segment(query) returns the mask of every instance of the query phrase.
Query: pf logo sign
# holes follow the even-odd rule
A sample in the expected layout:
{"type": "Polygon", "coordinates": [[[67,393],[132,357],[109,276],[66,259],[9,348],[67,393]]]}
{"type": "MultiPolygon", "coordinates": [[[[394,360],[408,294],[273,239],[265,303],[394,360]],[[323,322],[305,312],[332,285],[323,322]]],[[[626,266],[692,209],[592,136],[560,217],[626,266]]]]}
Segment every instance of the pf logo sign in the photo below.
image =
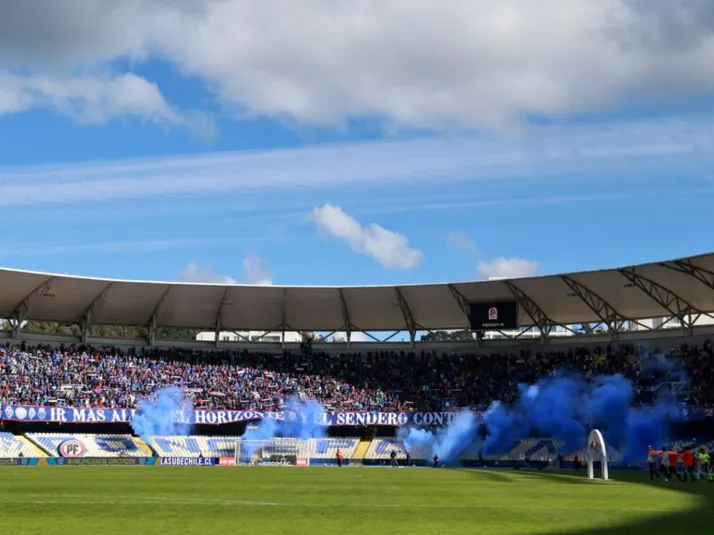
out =
{"type": "Polygon", "coordinates": [[[81,441],[72,439],[71,440],[67,440],[61,443],[59,447],[59,453],[61,457],[73,458],[77,458],[85,456],[86,451],[86,447],[81,441]]]}
{"type": "Polygon", "coordinates": [[[498,311],[497,307],[490,307],[488,310],[488,317],[489,321],[497,321],[498,319],[498,311]]]}

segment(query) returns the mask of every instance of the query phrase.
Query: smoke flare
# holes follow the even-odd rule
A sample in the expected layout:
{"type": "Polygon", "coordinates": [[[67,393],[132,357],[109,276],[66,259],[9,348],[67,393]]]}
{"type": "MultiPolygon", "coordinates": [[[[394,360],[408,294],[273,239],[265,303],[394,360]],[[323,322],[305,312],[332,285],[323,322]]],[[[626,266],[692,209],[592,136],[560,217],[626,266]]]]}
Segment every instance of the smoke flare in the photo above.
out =
{"type": "Polygon", "coordinates": [[[189,436],[192,430],[192,426],[178,422],[176,416],[183,409],[192,410],[190,404],[182,398],[182,391],[178,388],[170,387],[159,390],[153,399],[143,399],[139,401],[137,410],[130,423],[133,430],[142,439],[154,436],[167,436],[174,435],[189,436]]]}

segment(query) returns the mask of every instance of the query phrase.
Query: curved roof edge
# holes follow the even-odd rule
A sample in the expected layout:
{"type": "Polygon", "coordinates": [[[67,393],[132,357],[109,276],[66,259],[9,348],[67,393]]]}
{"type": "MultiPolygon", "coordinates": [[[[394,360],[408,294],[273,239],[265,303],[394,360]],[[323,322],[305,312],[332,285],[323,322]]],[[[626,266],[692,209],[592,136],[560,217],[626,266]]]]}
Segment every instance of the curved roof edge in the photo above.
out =
{"type": "Polygon", "coordinates": [[[513,301],[517,304],[519,325],[537,326],[544,332],[556,325],[570,325],[582,323],[602,323],[612,330],[619,330],[644,318],[679,317],[685,327],[690,327],[704,316],[714,318],[714,254],[714,252],[679,259],[600,270],[501,280],[371,286],[264,286],[208,283],[141,281],[86,277],[0,268],[0,316],[20,322],[31,320],[89,324],[142,325],[228,330],[407,331],[468,328],[467,304],[473,302],[491,303],[513,301]]]}

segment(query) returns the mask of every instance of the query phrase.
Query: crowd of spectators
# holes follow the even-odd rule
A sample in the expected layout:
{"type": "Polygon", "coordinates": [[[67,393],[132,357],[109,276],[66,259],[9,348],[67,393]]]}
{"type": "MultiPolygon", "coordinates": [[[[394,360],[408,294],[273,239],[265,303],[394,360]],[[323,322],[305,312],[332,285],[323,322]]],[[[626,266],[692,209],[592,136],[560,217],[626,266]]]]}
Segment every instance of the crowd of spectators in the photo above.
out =
{"type": "Polygon", "coordinates": [[[647,355],[632,345],[582,347],[566,350],[534,352],[524,351],[514,354],[439,354],[429,351],[409,353],[391,351],[343,354],[314,352],[270,353],[158,349],[135,351],[77,346],[60,348],[12,346],[0,347],[0,404],[83,406],[117,408],[134,407],[139,400],[166,386],[181,387],[196,407],[240,410],[278,410],[284,400],[292,396],[317,399],[329,410],[360,411],[443,410],[455,407],[483,406],[495,399],[510,403],[517,395],[519,383],[530,384],[559,370],[579,373],[586,377],[619,373],[629,378],[637,388],[639,401],[646,402],[660,387],[672,388],[691,404],[708,405],[714,403],[711,379],[714,375],[714,359],[711,345],[707,342],[703,347],[687,346],[647,355]]]}

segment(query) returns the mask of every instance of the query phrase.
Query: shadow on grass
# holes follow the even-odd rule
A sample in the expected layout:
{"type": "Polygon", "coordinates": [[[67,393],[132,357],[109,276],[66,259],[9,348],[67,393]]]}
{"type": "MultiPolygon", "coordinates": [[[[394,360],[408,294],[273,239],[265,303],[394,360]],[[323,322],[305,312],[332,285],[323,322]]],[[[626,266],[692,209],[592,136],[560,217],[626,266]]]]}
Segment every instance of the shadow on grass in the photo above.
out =
{"type": "MultiPolygon", "coordinates": [[[[640,472],[615,471],[611,473],[612,480],[657,487],[688,494],[702,503],[698,508],[685,511],[672,510],[665,500],[661,504],[662,514],[635,523],[620,525],[616,527],[602,527],[594,526],[589,529],[575,531],[573,535],[617,535],[625,533],[629,535],[645,534],[650,535],[701,535],[714,533],[714,484],[701,482],[694,483],[673,481],[669,483],[665,483],[660,480],[650,481],[649,476],[640,472]]],[[[588,480],[583,472],[578,473],[570,472],[538,472],[529,474],[532,478],[547,479],[552,483],[574,484],[584,484],[588,485],[597,483],[588,480]]]]}
{"type": "MultiPolygon", "coordinates": [[[[640,472],[612,471],[611,478],[616,481],[656,487],[688,494],[693,498],[701,502],[699,508],[682,511],[673,510],[665,501],[661,503],[662,514],[655,515],[650,518],[628,524],[620,524],[616,526],[595,526],[591,528],[574,531],[571,535],[618,535],[622,534],[635,535],[699,535],[714,533],[714,484],[701,482],[694,483],[673,481],[667,484],[660,480],[650,481],[648,475],[640,472]]],[[[517,473],[520,479],[546,480],[550,483],[568,485],[591,485],[599,483],[587,480],[584,472],[552,471],[539,471],[535,472],[523,471],[514,472],[489,469],[479,469],[466,468],[457,470],[481,479],[507,484],[517,482],[506,474],[517,473]]]]}

